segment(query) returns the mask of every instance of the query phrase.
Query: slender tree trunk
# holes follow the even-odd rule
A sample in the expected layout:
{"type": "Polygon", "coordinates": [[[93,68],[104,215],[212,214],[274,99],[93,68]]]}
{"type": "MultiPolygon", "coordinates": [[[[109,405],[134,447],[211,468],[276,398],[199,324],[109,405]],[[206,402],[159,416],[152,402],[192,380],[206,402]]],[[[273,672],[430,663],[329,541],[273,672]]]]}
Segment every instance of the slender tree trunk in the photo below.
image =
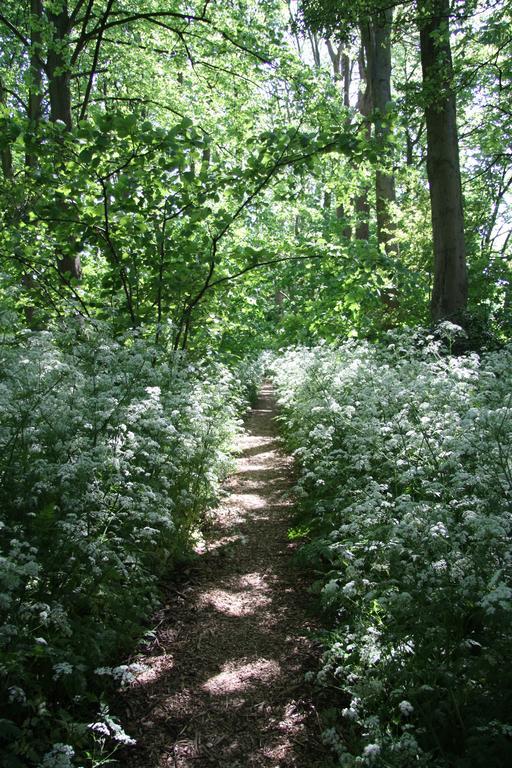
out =
{"type": "Polygon", "coordinates": [[[25,164],[27,168],[34,169],[37,164],[37,158],[34,152],[33,142],[36,140],[35,135],[42,116],[42,96],[43,84],[41,55],[42,57],[42,41],[40,28],[43,13],[42,0],[31,0],[30,7],[31,14],[30,25],[30,51],[28,108],[29,132],[26,139],[25,156],[25,164]]]}
{"type": "Polygon", "coordinates": [[[322,205],[323,209],[323,221],[324,232],[328,232],[330,227],[331,221],[332,192],[327,189],[323,191],[323,201],[322,205]]]}
{"type": "MultiPolygon", "coordinates": [[[[367,65],[367,81],[370,94],[371,111],[375,113],[375,137],[385,149],[389,136],[389,126],[386,119],[391,103],[391,35],[393,15],[392,9],[388,9],[373,15],[361,28],[362,41],[366,53],[367,65]]],[[[394,230],[390,206],[395,200],[395,187],[393,174],[384,168],[378,166],[375,179],[376,201],[377,235],[378,243],[388,251],[392,250],[391,242],[394,230]]],[[[383,159],[388,160],[385,151],[383,159]]]]}
{"type": "MultiPolygon", "coordinates": [[[[333,71],[333,75],[335,82],[340,82],[343,95],[344,106],[349,107],[350,103],[351,65],[348,54],[344,51],[343,44],[340,44],[336,50],[333,46],[331,41],[328,37],[325,42],[331,60],[333,71]]],[[[343,204],[337,201],[336,208],[336,219],[339,221],[345,219],[345,213],[343,204]]],[[[343,229],[342,235],[350,240],[352,233],[351,226],[347,224],[343,229]]]]}
{"type": "Polygon", "coordinates": [[[30,77],[30,82],[28,102],[28,117],[32,125],[35,126],[40,122],[42,113],[42,99],[41,34],[40,26],[42,19],[42,4],[41,0],[31,0],[30,47],[30,65],[29,69],[30,77]]]}
{"type": "MultiPolygon", "coordinates": [[[[70,66],[66,52],[69,42],[69,37],[71,29],[71,21],[69,13],[67,0],[61,0],[61,7],[59,12],[47,11],[48,19],[53,28],[53,35],[48,48],[47,69],[49,84],[50,108],[50,121],[55,122],[60,121],[65,124],[67,130],[72,131],[71,89],[70,84],[70,66]]],[[[65,282],[70,277],[76,280],[80,280],[82,275],[80,255],[72,245],[73,252],[63,253],[58,261],[58,268],[65,282]]]]}
{"type": "Polygon", "coordinates": [[[352,69],[349,56],[344,49],[344,43],[340,44],[337,49],[334,49],[331,39],[326,38],[325,42],[333,68],[333,73],[335,81],[339,82],[342,90],[344,106],[350,107],[350,89],[352,69]]]}
{"type": "Polygon", "coordinates": [[[209,170],[211,161],[211,151],[210,147],[205,147],[202,152],[200,171],[200,174],[207,174],[209,170]]]}
{"type": "Polygon", "coordinates": [[[344,106],[348,108],[350,105],[350,90],[352,74],[352,65],[348,54],[344,52],[341,58],[341,71],[343,79],[343,90],[344,106]]]}
{"type": "MultiPolygon", "coordinates": [[[[29,26],[30,32],[29,39],[30,43],[29,54],[29,88],[27,108],[27,116],[29,124],[28,130],[25,136],[25,167],[28,172],[35,170],[38,162],[35,146],[37,139],[37,129],[42,117],[42,93],[43,89],[42,64],[42,44],[41,27],[43,11],[42,0],[30,0],[30,19],[29,26]]],[[[28,265],[21,279],[22,286],[28,297],[32,298],[37,289],[36,279],[28,265]]],[[[37,310],[33,304],[27,303],[24,307],[25,320],[28,327],[34,329],[41,327],[37,320],[37,310]]]]}
{"type": "Polygon", "coordinates": [[[406,128],[406,163],[408,167],[412,167],[414,163],[414,159],[413,148],[414,150],[413,140],[410,132],[408,128],[406,128]]]}
{"type": "MultiPolygon", "coordinates": [[[[365,118],[369,118],[373,110],[372,97],[370,85],[367,61],[365,56],[366,44],[365,29],[361,26],[361,46],[358,63],[361,83],[364,83],[364,89],[359,90],[357,106],[359,113],[365,118]]],[[[368,241],[370,229],[369,224],[370,211],[369,196],[369,191],[366,187],[356,198],[354,204],[357,221],[355,231],[355,238],[358,240],[364,240],[368,241]]],[[[371,133],[371,127],[369,121],[366,122],[366,133],[369,139],[371,133]]]]}
{"type": "Polygon", "coordinates": [[[341,78],[341,45],[336,49],[333,48],[332,41],[328,38],[326,38],[325,43],[332,63],[334,80],[338,82],[341,78]]]}
{"type": "Polygon", "coordinates": [[[321,57],[320,52],[319,41],[316,33],[312,32],[308,30],[308,34],[312,50],[314,61],[316,67],[321,67],[321,57]]]}
{"type": "Polygon", "coordinates": [[[427,133],[427,169],[431,203],[434,255],[434,280],[431,307],[432,321],[447,319],[461,323],[467,306],[468,289],[464,229],[463,201],[460,170],[455,95],[452,82],[453,75],[449,26],[450,0],[418,0],[421,57],[427,133]]]}
{"type": "MultiPolygon", "coordinates": [[[[376,114],[375,119],[375,131],[377,139],[385,148],[391,133],[387,119],[391,103],[391,36],[393,16],[393,9],[387,9],[377,16],[372,17],[372,35],[371,58],[369,65],[373,106],[376,114]]],[[[391,243],[394,228],[392,214],[390,209],[396,198],[394,176],[389,170],[378,167],[376,171],[376,201],[377,235],[379,245],[383,245],[386,251],[393,250],[391,243]]],[[[386,149],[383,154],[385,161],[389,162],[389,153],[386,149]]]]}
{"type": "MultiPolygon", "coordinates": [[[[13,164],[11,147],[7,145],[0,151],[1,159],[1,166],[4,179],[12,179],[13,175],[13,164]]],[[[2,81],[0,78],[0,105],[3,106],[6,104],[6,95],[2,81]]]]}

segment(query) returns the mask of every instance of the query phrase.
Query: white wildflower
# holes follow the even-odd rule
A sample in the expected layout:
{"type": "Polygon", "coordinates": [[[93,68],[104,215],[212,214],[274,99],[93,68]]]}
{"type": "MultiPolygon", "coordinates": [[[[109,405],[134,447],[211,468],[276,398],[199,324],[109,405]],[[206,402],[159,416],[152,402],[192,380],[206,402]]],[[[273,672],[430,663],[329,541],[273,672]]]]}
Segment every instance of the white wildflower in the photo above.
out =
{"type": "Polygon", "coordinates": [[[404,700],[400,702],[398,706],[401,714],[407,717],[411,715],[413,713],[414,709],[414,708],[410,702],[406,700],[404,700]]]}
{"type": "Polygon", "coordinates": [[[366,745],[363,751],[363,756],[371,763],[377,758],[381,751],[380,745],[375,743],[371,743],[366,745]]]}
{"type": "Polygon", "coordinates": [[[71,768],[74,755],[74,750],[70,745],[59,743],[53,745],[51,750],[45,754],[39,767],[40,768],[71,768]]]}

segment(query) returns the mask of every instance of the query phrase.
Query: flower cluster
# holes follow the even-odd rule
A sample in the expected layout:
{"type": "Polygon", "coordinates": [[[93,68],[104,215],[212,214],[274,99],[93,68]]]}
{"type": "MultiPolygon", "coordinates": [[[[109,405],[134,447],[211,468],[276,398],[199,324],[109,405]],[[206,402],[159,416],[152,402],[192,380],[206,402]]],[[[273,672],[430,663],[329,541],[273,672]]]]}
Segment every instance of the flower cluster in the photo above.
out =
{"type": "Polygon", "coordinates": [[[87,738],[91,704],[106,686],[126,682],[133,670],[120,664],[156,603],[159,577],[187,550],[229,464],[229,446],[239,426],[244,394],[240,379],[220,363],[193,364],[182,355],[150,348],[136,333],[114,341],[105,327],[89,325],[27,334],[15,340],[8,336],[0,349],[0,507],[0,688],[8,694],[0,703],[0,739],[13,764],[67,765],[80,738],[87,738]]]}
{"type": "Polygon", "coordinates": [[[297,492],[309,540],[302,549],[322,575],[316,586],[330,622],[318,683],[341,691],[338,719],[326,737],[338,754],[340,765],[383,764],[391,766],[506,765],[512,758],[510,727],[512,584],[512,350],[452,357],[439,335],[390,334],[384,345],[350,342],[338,348],[290,349],[274,363],[284,431],[302,467],[297,492]]]}

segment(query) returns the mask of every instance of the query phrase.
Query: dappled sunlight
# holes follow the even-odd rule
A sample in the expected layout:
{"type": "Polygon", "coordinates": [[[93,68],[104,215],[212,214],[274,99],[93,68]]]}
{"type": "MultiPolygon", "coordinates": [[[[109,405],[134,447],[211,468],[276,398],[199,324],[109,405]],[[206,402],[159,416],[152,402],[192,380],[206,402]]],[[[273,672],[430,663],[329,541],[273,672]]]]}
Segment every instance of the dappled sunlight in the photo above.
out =
{"type": "MultiPolygon", "coordinates": [[[[243,534],[238,532],[236,534],[224,536],[213,541],[200,541],[194,548],[194,552],[199,555],[215,553],[224,548],[232,546],[238,543],[243,545],[248,543],[248,538],[243,534]]],[[[237,516],[232,516],[231,523],[233,526],[245,522],[245,517],[237,516]]]]}
{"type": "Polygon", "coordinates": [[[246,509],[250,510],[263,509],[268,505],[268,500],[259,494],[255,493],[239,493],[232,495],[232,499],[239,505],[243,505],[246,509]]]}
{"type": "Polygon", "coordinates": [[[248,589],[256,589],[260,591],[268,591],[269,587],[267,583],[268,574],[264,575],[258,572],[248,573],[243,575],[239,578],[238,583],[241,588],[248,589]]]}
{"type": "Polygon", "coordinates": [[[218,589],[214,589],[202,594],[199,599],[199,605],[203,607],[210,606],[216,610],[229,616],[238,617],[254,614],[258,609],[269,604],[270,598],[262,594],[255,591],[249,592],[233,592],[228,590],[218,589]]]}
{"type": "Polygon", "coordinates": [[[248,437],[245,436],[240,439],[240,443],[238,445],[238,450],[241,460],[247,460],[255,456],[260,456],[263,454],[272,454],[278,445],[277,440],[273,439],[269,440],[268,436],[263,436],[258,438],[248,437]]]}
{"type": "Polygon", "coordinates": [[[219,696],[236,692],[241,692],[258,685],[267,684],[277,679],[281,673],[281,667],[275,660],[257,659],[249,663],[243,659],[239,662],[233,661],[227,662],[220,673],[212,677],[203,684],[203,689],[213,695],[219,696]]]}
{"type": "Polygon", "coordinates": [[[138,685],[146,685],[155,682],[163,673],[167,673],[173,668],[174,664],[173,655],[166,653],[159,655],[154,655],[146,658],[142,669],[135,675],[134,682],[138,685]]]}
{"type": "Polygon", "coordinates": [[[234,580],[231,589],[214,588],[201,593],[198,598],[198,604],[202,607],[212,607],[216,610],[228,616],[237,617],[253,615],[260,610],[268,607],[272,600],[270,587],[267,582],[268,576],[257,572],[245,574],[234,580]]]}
{"type": "MultiPolygon", "coordinates": [[[[256,464],[252,461],[251,464],[239,469],[235,477],[250,475],[258,476],[257,475],[265,474],[265,482],[273,478],[280,479],[282,482],[282,467],[280,466],[276,467],[274,461],[272,469],[266,463],[256,464]]],[[[260,484],[263,478],[259,477],[260,484]]]]}

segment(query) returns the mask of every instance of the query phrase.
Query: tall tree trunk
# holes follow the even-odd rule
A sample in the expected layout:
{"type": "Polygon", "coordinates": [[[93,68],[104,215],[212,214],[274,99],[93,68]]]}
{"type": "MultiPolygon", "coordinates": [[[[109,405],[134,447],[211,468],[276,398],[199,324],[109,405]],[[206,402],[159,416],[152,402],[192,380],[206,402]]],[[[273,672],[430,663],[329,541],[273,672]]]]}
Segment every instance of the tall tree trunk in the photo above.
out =
{"type": "MultiPolygon", "coordinates": [[[[375,135],[380,144],[385,148],[390,133],[387,117],[391,102],[391,36],[393,13],[391,8],[372,16],[362,27],[362,38],[367,60],[367,81],[371,96],[371,107],[375,114],[375,135]]],[[[395,187],[393,174],[386,169],[377,168],[375,182],[376,196],[377,237],[379,245],[383,245],[386,251],[393,250],[390,241],[393,236],[393,222],[390,207],[395,200],[395,187]]],[[[383,159],[387,159],[385,151],[383,159]]]]}
{"type": "Polygon", "coordinates": [[[431,204],[434,256],[434,280],[431,307],[431,314],[434,321],[448,319],[461,323],[467,306],[468,288],[464,228],[463,201],[460,170],[455,96],[452,80],[453,76],[449,24],[450,0],[418,0],[421,58],[427,134],[427,170],[431,204]]]}
{"type": "MultiPolygon", "coordinates": [[[[66,52],[69,42],[69,37],[71,29],[71,21],[69,13],[67,0],[61,0],[61,8],[59,12],[47,11],[48,19],[53,28],[52,38],[49,44],[47,62],[47,69],[49,84],[50,108],[50,121],[55,122],[60,121],[64,123],[67,129],[71,132],[72,124],[70,74],[70,66],[66,52]]],[[[76,248],[76,244],[72,243],[69,251],[61,255],[58,261],[58,268],[64,282],[68,283],[68,276],[76,280],[80,280],[82,275],[80,256],[76,248]]],[[[62,206],[66,208],[66,202],[62,206]]]]}
{"type": "Polygon", "coordinates": [[[343,90],[344,106],[348,108],[350,105],[350,90],[352,74],[352,66],[349,55],[345,52],[343,52],[341,58],[341,72],[343,79],[343,90]]]}
{"type": "Polygon", "coordinates": [[[30,77],[30,82],[28,102],[28,117],[32,124],[38,124],[41,118],[42,112],[42,88],[41,43],[42,43],[40,26],[42,19],[42,4],[41,0],[31,0],[30,45],[30,65],[29,69],[30,77]]]}
{"type": "Polygon", "coordinates": [[[25,155],[25,164],[27,168],[34,169],[38,163],[33,144],[36,140],[35,135],[42,116],[42,95],[43,85],[41,56],[42,52],[41,24],[43,11],[42,0],[31,0],[30,5],[31,16],[30,21],[30,51],[28,108],[29,131],[26,138],[25,155]]]}
{"type": "MultiPolygon", "coordinates": [[[[7,145],[0,150],[1,160],[1,166],[4,179],[11,179],[13,175],[13,164],[11,147],[7,145]]],[[[4,106],[6,103],[6,94],[2,80],[0,79],[0,106],[4,106]]]]}
{"type": "Polygon", "coordinates": [[[344,48],[344,43],[339,44],[336,50],[330,39],[326,38],[325,42],[331,61],[333,69],[334,80],[340,83],[345,108],[350,106],[350,87],[352,70],[349,56],[344,48]]]}
{"type": "MultiPolygon", "coordinates": [[[[369,118],[373,110],[372,95],[369,79],[368,64],[365,54],[366,46],[365,30],[361,26],[361,47],[358,60],[361,83],[364,84],[364,90],[360,89],[358,95],[357,107],[360,114],[365,118],[369,118]]],[[[357,220],[355,231],[355,238],[358,240],[368,240],[370,231],[369,224],[370,211],[369,196],[369,190],[366,188],[357,196],[354,202],[354,206],[357,220]]],[[[369,139],[371,133],[371,127],[369,121],[366,121],[366,133],[369,139]]]]}
{"type": "Polygon", "coordinates": [[[50,118],[52,122],[62,121],[70,131],[72,126],[70,76],[69,63],[65,54],[71,22],[68,10],[67,0],[63,0],[61,10],[57,13],[51,11],[47,12],[48,19],[53,28],[52,39],[49,46],[47,64],[49,83],[50,109],[50,118]]]}
{"type": "Polygon", "coordinates": [[[313,31],[308,30],[308,34],[314,59],[314,63],[316,67],[321,67],[321,58],[319,42],[317,35],[313,31]]]}
{"type": "Polygon", "coordinates": [[[342,50],[340,45],[335,49],[330,38],[326,38],[325,41],[328,52],[332,63],[334,80],[339,81],[341,77],[341,52],[342,50]]]}
{"type": "MultiPolygon", "coordinates": [[[[334,81],[340,83],[342,89],[344,106],[348,108],[350,105],[351,66],[349,55],[344,51],[344,43],[339,44],[336,50],[330,39],[326,38],[326,45],[332,65],[334,81]]],[[[336,219],[339,221],[345,219],[345,213],[343,204],[339,201],[336,205],[336,219]]],[[[343,229],[342,235],[350,240],[352,233],[351,226],[346,224],[343,229]]]]}
{"type": "MultiPolygon", "coordinates": [[[[38,164],[36,148],[37,138],[37,129],[42,117],[42,98],[43,84],[42,67],[42,41],[41,28],[43,12],[42,0],[30,0],[30,18],[29,27],[30,31],[29,40],[30,44],[29,53],[29,88],[27,108],[27,115],[29,126],[25,138],[25,168],[29,171],[36,169],[38,164]]],[[[22,276],[21,281],[24,290],[30,299],[37,291],[37,284],[29,265],[26,265],[26,270],[22,276]]],[[[36,307],[31,303],[27,303],[24,307],[25,320],[28,327],[34,329],[41,327],[38,323],[36,307]]]]}

